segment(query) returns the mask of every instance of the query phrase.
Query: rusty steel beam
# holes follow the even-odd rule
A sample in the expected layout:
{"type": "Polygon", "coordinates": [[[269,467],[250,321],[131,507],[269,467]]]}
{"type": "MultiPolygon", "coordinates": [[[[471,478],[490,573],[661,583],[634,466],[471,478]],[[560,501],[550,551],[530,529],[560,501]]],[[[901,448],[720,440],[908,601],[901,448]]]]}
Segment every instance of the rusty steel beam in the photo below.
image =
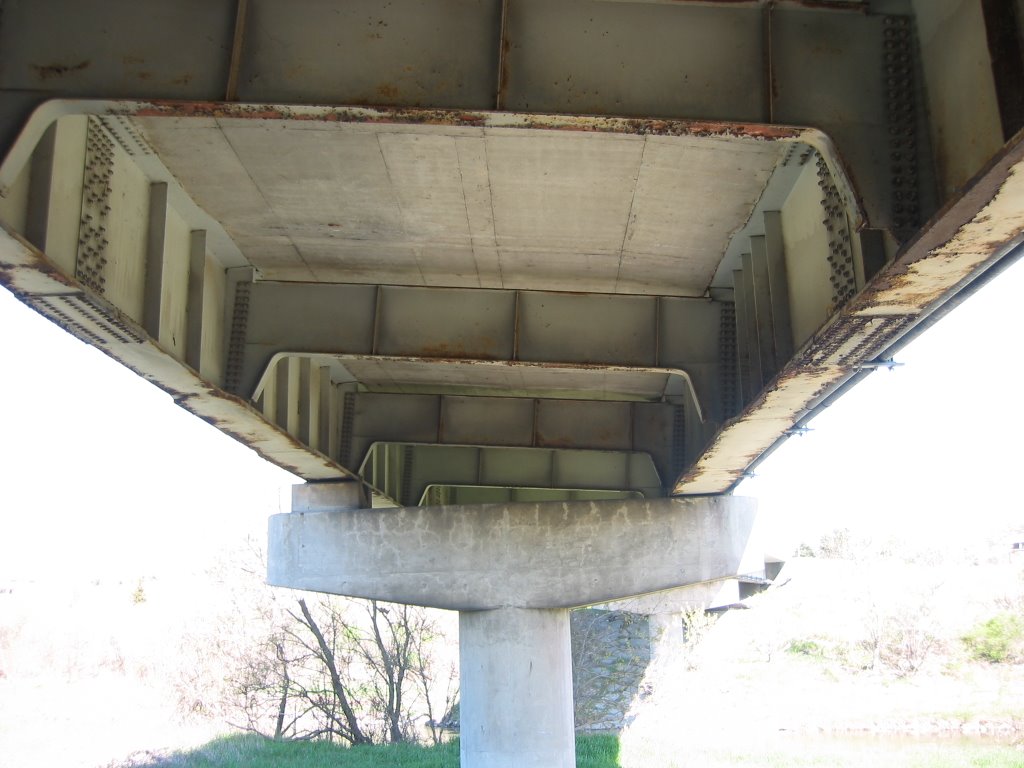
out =
{"type": "Polygon", "coordinates": [[[506,128],[679,137],[683,136],[748,138],[766,140],[808,140],[820,132],[796,126],[734,121],[561,115],[553,114],[521,114],[507,117],[487,111],[393,107],[333,107],[245,104],[216,102],[155,100],[144,102],[111,102],[107,114],[144,117],[195,117],[361,123],[365,124],[384,123],[464,127],[506,128]]]}
{"type": "Polygon", "coordinates": [[[1013,252],[1024,240],[1024,134],[1018,134],[988,165],[909,242],[890,263],[790,360],[778,376],[735,418],[718,431],[699,460],[677,480],[674,491],[678,496],[729,492],[759,460],[789,435],[786,431],[810,418],[839,388],[861,371],[864,364],[889,356],[932,313],[1003,259],[1013,258],[1013,252]]]}
{"type": "MultiPolygon", "coordinates": [[[[714,437],[705,454],[675,487],[680,494],[727,491],[744,470],[812,409],[865,364],[872,362],[882,348],[907,332],[946,295],[987,265],[978,258],[979,243],[971,242],[951,250],[938,262],[921,261],[898,288],[892,281],[908,263],[907,249],[895,263],[878,273],[866,290],[848,302],[844,292],[838,314],[821,327],[774,380],[775,366],[767,364],[764,376],[748,394],[753,400],[742,413],[740,422],[730,422],[714,437]],[[887,294],[878,287],[889,285],[887,294]]],[[[816,130],[776,125],[756,125],[739,122],[565,116],[406,108],[311,107],[200,102],[64,102],[47,105],[25,131],[27,136],[43,137],[55,114],[89,114],[105,116],[107,130],[125,130],[126,144],[132,144],[131,117],[198,117],[234,119],[313,121],[367,125],[420,125],[462,128],[621,134],[657,137],[741,138],[753,142],[780,141],[828,148],[829,140],[816,130]]],[[[859,210],[848,201],[857,197],[840,171],[836,180],[841,188],[823,182],[822,190],[832,207],[839,207],[837,232],[855,231],[866,224],[859,210]]],[[[521,357],[519,326],[529,319],[522,316],[517,292],[514,311],[510,312],[512,360],[521,357]]],[[[0,190],[7,192],[14,180],[9,171],[20,164],[12,152],[0,177],[0,190]]],[[[378,299],[372,311],[377,316],[369,351],[380,352],[382,341],[379,330],[382,308],[378,299]]],[[[1018,220],[1013,205],[1000,207],[993,219],[1002,227],[1018,220]]],[[[994,236],[992,248],[1014,241],[1016,230],[994,236]]],[[[664,351],[657,330],[653,344],[655,365],[660,364],[664,351]]],[[[747,298],[747,308],[757,310],[755,289],[765,281],[756,279],[747,298]]],[[[654,328],[661,329],[660,299],[654,298],[654,328]]],[[[768,337],[747,355],[767,351],[768,337]]],[[[37,142],[28,141],[16,151],[30,153],[37,142]]],[[[989,190],[994,197],[1005,196],[1004,188],[989,190]]],[[[933,229],[946,223],[942,217],[929,225],[933,229]]],[[[756,313],[748,312],[747,321],[757,320],[756,313]]],[[[831,169],[820,166],[821,173],[827,177],[831,169]]],[[[987,174],[975,183],[975,187],[990,178],[987,174]]],[[[20,272],[13,281],[29,279],[20,272]]],[[[132,162],[151,162],[145,156],[132,162]]],[[[446,356],[439,346],[437,359],[446,356]]]]}
{"type": "Polygon", "coordinates": [[[244,44],[244,39],[248,10],[249,0],[238,0],[235,18],[227,82],[225,89],[225,101],[232,102],[238,100],[238,81],[244,44]]]}
{"type": "Polygon", "coordinates": [[[169,394],[178,405],[246,445],[268,460],[289,471],[311,479],[341,479],[354,476],[326,455],[313,451],[286,432],[268,423],[250,403],[204,381],[196,372],[182,365],[148,336],[145,329],[109,303],[91,294],[74,278],[62,274],[45,255],[19,235],[0,224],[0,282],[25,303],[75,336],[96,347],[169,394]]]}

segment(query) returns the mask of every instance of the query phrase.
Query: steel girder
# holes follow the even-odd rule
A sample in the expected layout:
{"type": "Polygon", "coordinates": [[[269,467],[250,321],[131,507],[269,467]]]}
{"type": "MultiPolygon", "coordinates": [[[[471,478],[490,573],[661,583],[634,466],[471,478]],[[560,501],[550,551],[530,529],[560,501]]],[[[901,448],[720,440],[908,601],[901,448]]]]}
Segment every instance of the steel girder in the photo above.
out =
{"type": "Polygon", "coordinates": [[[267,1],[162,4],[6,1],[0,21],[0,125],[7,152],[0,170],[0,279],[30,305],[174,393],[180,403],[308,479],[376,476],[378,499],[446,499],[458,488],[520,486],[527,493],[703,494],[727,491],[774,444],[1018,243],[1022,216],[1015,172],[1021,155],[1012,96],[1023,67],[988,44],[995,26],[1019,30],[1011,6],[963,2],[502,2],[286,3],[267,1]]]}

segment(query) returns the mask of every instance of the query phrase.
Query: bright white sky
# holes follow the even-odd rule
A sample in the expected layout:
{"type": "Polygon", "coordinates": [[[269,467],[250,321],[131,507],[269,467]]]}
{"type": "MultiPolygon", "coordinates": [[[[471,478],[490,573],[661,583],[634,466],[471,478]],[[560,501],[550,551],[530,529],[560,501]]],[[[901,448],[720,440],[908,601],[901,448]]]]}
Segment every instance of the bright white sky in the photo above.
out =
{"type": "Polygon", "coordinates": [[[4,413],[0,423],[0,578],[38,578],[65,573],[86,577],[138,576],[206,569],[218,553],[251,535],[264,537],[268,516],[280,511],[281,489],[299,479],[259,458],[255,453],[174,404],[169,396],[92,347],[85,345],[23,305],[0,288],[0,401],[4,413]]]}
{"type": "Polygon", "coordinates": [[[755,477],[744,482],[738,492],[759,498],[759,510],[776,526],[778,555],[790,555],[794,540],[816,544],[822,534],[846,526],[855,534],[880,540],[892,535],[943,545],[974,540],[1015,527],[1024,533],[1024,508],[1020,488],[1024,412],[1020,386],[1024,378],[1024,347],[1019,340],[1024,327],[1024,262],[1023,258],[906,346],[895,358],[903,366],[874,372],[811,422],[812,432],[790,439],[758,467],[755,477]]]}
{"type": "MultiPolygon", "coordinates": [[[[62,576],[131,578],[204,569],[223,551],[248,535],[263,536],[266,518],[279,510],[283,488],[297,479],[258,458],[254,453],[172,404],[169,396],[41,318],[0,289],[0,472],[0,579],[62,576]]],[[[1020,442],[1024,437],[1024,411],[1018,398],[1024,370],[1020,333],[1024,326],[1024,261],[1020,261],[897,356],[904,365],[892,371],[877,371],[814,421],[810,434],[792,438],[758,468],[757,477],[745,482],[740,492],[759,498],[762,514],[771,525],[770,549],[786,557],[801,539],[814,544],[823,533],[843,526],[862,536],[912,535],[948,543],[1015,526],[1024,528],[1024,509],[1020,497],[1020,442]]]]}

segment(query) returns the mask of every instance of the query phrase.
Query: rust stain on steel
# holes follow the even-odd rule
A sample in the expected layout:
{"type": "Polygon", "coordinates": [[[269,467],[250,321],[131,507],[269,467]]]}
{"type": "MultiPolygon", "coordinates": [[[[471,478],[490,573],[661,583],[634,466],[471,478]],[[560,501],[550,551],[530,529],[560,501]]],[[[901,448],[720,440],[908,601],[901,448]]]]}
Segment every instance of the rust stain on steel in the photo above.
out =
{"type": "Polygon", "coordinates": [[[330,352],[307,353],[312,354],[334,355],[346,360],[409,364],[448,365],[470,367],[478,366],[495,368],[496,367],[561,370],[590,371],[605,373],[622,373],[626,374],[645,373],[660,375],[678,375],[690,382],[689,374],[683,369],[668,367],[639,366],[599,363],[562,362],[554,361],[526,361],[501,358],[492,359],[369,354],[336,351],[330,352]]]}
{"type": "Polygon", "coordinates": [[[13,294],[23,300],[33,294],[17,288],[17,276],[19,272],[28,269],[35,271],[66,286],[77,289],[78,285],[50,264],[42,262],[39,266],[33,265],[29,266],[13,264],[0,260],[0,283],[13,294]]]}
{"type": "MultiPolygon", "coordinates": [[[[463,357],[414,355],[394,357],[387,356],[383,358],[403,362],[441,364],[503,366],[510,367],[607,371],[619,371],[628,372],[639,371],[644,372],[652,369],[645,367],[633,367],[610,364],[534,361],[528,361],[504,359],[487,359],[463,357]]],[[[381,359],[381,356],[350,355],[357,359],[381,359]]]]}
{"type": "MultiPolygon", "coordinates": [[[[223,402],[241,411],[240,416],[258,419],[258,430],[271,430],[277,440],[284,440],[290,449],[304,452],[315,458],[319,464],[344,476],[358,477],[327,456],[311,448],[277,425],[268,421],[245,399],[227,392],[200,378],[198,374],[188,369],[196,381],[196,391],[184,392],[176,389],[124,357],[117,355],[113,349],[104,346],[98,348],[141,377],[152,383],[170,395],[175,404],[215,427],[239,442],[249,447],[266,460],[301,477],[306,475],[307,471],[301,467],[282,460],[278,450],[269,449],[264,446],[265,441],[253,428],[243,431],[235,418],[212,415],[202,408],[201,404],[212,398],[223,402]]],[[[170,355],[154,341],[150,339],[145,344],[155,347],[165,354],[170,355]]]]}
{"type": "Polygon", "coordinates": [[[82,71],[91,65],[91,60],[83,60],[74,64],[63,64],[57,63],[45,65],[30,65],[37,75],[39,79],[44,81],[54,78],[59,78],[72,73],[82,71]]]}
{"type": "Polygon", "coordinates": [[[305,470],[287,463],[262,448],[251,432],[239,431],[238,426],[233,420],[224,417],[211,415],[192,405],[193,400],[200,401],[204,398],[215,398],[241,408],[260,419],[277,433],[276,437],[284,439],[292,450],[299,450],[313,455],[326,467],[337,470],[342,474],[353,477],[355,475],[328,457],[316,451],[277,425],[265,420],[259,412],[255,411],[247,400],[220,389],[203,381],[202,392],[180,392],[137,370],[135,372],[158,386],[171,396],[175,404],[240,442],[247,445],[267,460],[301,477],[305,470]]]}
{"type": "Polygon", "coordinates": [[[457,359],[474,357],[475,355],[467,352],[462,343],[452,344],[439,343],[421,347],[413,357],[417,359],[425,358],[438,359],[457,359]]]}
{"type": "Polygon", "coordinates": [[[6,235],[22,246],[22,252],[17,255],[19,259],[26,260],[30,263],[14,263],[0,260],[0,281],[7,289],[20,298],[32,295],[18,288],[16,277],[19,272],[27,269],[32,270],[58,283],[76,290],[81,290],[81,285],[73,279],[67,276],[47,259],[41,252],[20,234],[0,222],[0,230],[6,235]]]}
{"type": "Polygon", "coordinates": [[[0,280],[20,300],[65,329],[171,395],[177,404],[251,448],[264,458],[300,476],[309,476],[310,464],[304,469],[283,458],[296,450],[305,452],[319,466],[338,476],[355,476],[331,458],[311,448],[277,426],[269,422],[246,400],[223,390],[201,378],[198,373],[181,362],[148,336],[142,328],[106,301],[98,300],[76,280],[63,274],[41,252],[22,237],[5,226],[0,226],[4,235],[22,247],[14,256],[15,261],[0,260],[0,280]],[[39,300],[36,292],[18,287],[19,277],[28,273],[42,275],[74,290],[69,296],[88,297],[94,308],[115,326],[129,326],[137,337],[147,340],[140,344],[115,344],[99,332],[83,338],[85,328],[62,322],[39,300]],[[156,350],[161,355],[176,362],[189,389],[184,390],[145,368],[132,351],[143,347],[156,350]],[[220,401],[233,412],[216,416],[210,412],[210,400],[220,401]],[[267,446],[268,440],[277,443],[279,447],[267,446]]]}
{"type": "Polygon", "coordinates": [[[236,9],[232,39],[232,45],[229,62],[228,76],[225,91],[225,98],[228,102],[237,100],[238,81],[244,42],[244,35],[248,10],[248,0],[238,0],[236,9]]]}
{"type": "Polygon", "coordinates": [[[499,76],[497,99],[496,101],[497,109],[501,110],[506,101],[509,79],[509,71],[507,62],[507,58],[511,48],[511,44],[509,40],[503,37],[501,44],[501,60],[499,76]]]}
{"type": "Polygon", "coordinates": [[[668,0],[675,4],[726,5],[742,5],[754,7],[770,4],[779,7],[793,6],[814,9],[833,10],[859,13],[864,14],[868,13],[867,3],[857,0],[766,0],[726,0],[668,0]]]}
{"type": "Polygon", "coordinates": [[[796,139],[804,132],[801,128],[755,123],[736,123],[713,121],[618,118],[590,118],[568,122],[546,116],[529,116],[523,127],[537,129],[605,133],[625,133],[643,136],[677,136],[750,138],[768,140],[796,139]]]}
{"type": "MultiPolygon", "coordinates": [[[[394,108],[385,107],[327,108],[313,110],[299,109],[278,105],[239,104],[219,102],[152,101],[136,109],[129,110],[128,114],[143,117],[197,117],[351,123],[403,123],[478,127],[486,121],[486,115],[482,113],[454,110],[394,108]]],[[[125,113],[119,110],[113,110],[120,115],[125,113]]]]}
{"type": "Polygon", "coordinates": [[[701,490],[701,493],[724,493],[741,480],[750,465],[772,445],[756,445],[740,453],[728,452],[727,458],[732,460],[725,466],[717,465],[716,453],[727,450],[729,441],[751,423],[759,410],[767,409],[771,401],[780,395],[785,396],[787,387],[800,388],[813,387],[809,393],[803,393],[791,409],[792,417],[801,415],[808,404],[815,402],[829,392],[832,387],[856,370],[856,366],[822,367],[810,370],[794,364],[772,381],[742,413],[722,426],[703,450],[700,459],[683,473],[674,483],[674,494],[687,494],[686,486],[703,482],[707,475],[717,475],[729,478],[728,482],[719,484],[711,490],[701,490]]]}
{"type": "Polygon", "coordinates": [[[415,358],[446,359],[476,359],[481,358],[491,360],[495,354],[496,341],[492,338],[484,336],[471,341],[469,350],[464,341],[450,343],[441,342],[424,345],[415,350],[411,356],[415,358]]]}
{"type": "Polygon", "coordinates": [[[662,136],[730,137],[776,141],[801,138],[806,129],[793,126],[716,121],[624,118],[606,117],[565,117],[554,115],[522,114],[519,122],[507,120],[514,113],[395,107],[350,107],[296,108],[283,105],[240,104],[219,102],[172,101],[155,101],[113,110],[117,114],[145,117],[201,117],[231,119],[254,119],[373,124],[414,124],[459,127],[493,127],[662,136]]]}
{"type": "Polygon", "coordinates": [[[994,209],[998,197],[1024,162],[1024,136],[1018,135],[1004,150],[974,177],[960,197],[948,203],[901,250],[891,265],[881,271],[849,305],[847,312],[863,311],[871,307],[904,306],[912,301],[921,304],[920,309],[942,296],[948,285],[943,285],[936,276],[960,263],[967,262],[967,268],[962,270],[961,279],[969,277],[976,268],[1024,237],[1024,227],[1018,225],[1014,231],[1001,230],[991,223],[1001,213],[994,209]],[[927,280],[928,269],[936,274],[927,280]],[[974,253],[975,258],[963,258],[974,253]]]}
{"type": "MultiPolygon", "coordinates": [[[[877,358],[915,326],[938,301],[951,294],[1024,239],[1024,134],[1017,136],[977,174],[961,195],[943,208],[860,293],[848,302],[832,319],[738,417],[726,423],[710,441],[700,460],[676,480],[674,493],[685,494],[688,487],[709,480],[712,487],[701,487],[701,493],[726,492],[740,480],[746,469],[718,461],[716,455],[745,424],[762,417],[771,408],[778,409],[780,419],[787,407],[794,423],[812,407],[858,370],[861,363],[877,358]],[[795,391],[787,405],[787,388],[795,391]],[[891,309],[891,314],[878,314],[879,309],[891,309]]],[[[779,434],[771,441],[742,454],[748,466],[785,435],[779,434]]],[[[721,458],[736,458],[735,453],[721,458]]]]}
{"type": "MultiPolygon", "coordinates": [[[[307,475],[307,470],[283,460],[277,451],[264,446],[265,441],[253,429],[242,431],[236,419],[212,415],[199,405],[210,398],[222,401],[242,411],[242,415],[259,419],[258,429],[274,431],[276,439],[285,441],[290,449],[304,452],[314,457],[323,466],[344,476],[355,477],[357,476],[328,457],[314,450],[277,425],[266,420],[247,400],[227,392],[201,379],[195,374],[199,391],[183,392],[172,387],[155,375],[143,369],[106,346],[99,346],[100,350],[171,396],[175,404],[255,451],[261,457],[300,477],[307,475]]],[[[151,339],[145,343],[164,351],[151,339]]],[[[94,347],[93,342],[82,339],[94,347]]]]}
{"type": "MultiPolygon", "coordinates": [[[[305,444],[277,425],[268,421],[245,399],[225,391],[199,378],[198,374],[190,371],[196,380],[198,391],[186,392],[180,391],[106,347],[100,349],[137,374],[169,394],[177,405],[255,451],[261,457],[300,477],[308,476],[308,469],[282,459],[280,450],[267,447],[265,438],[257,431],[271,431],[275,440],[285,442],[290,450],[299,451],[311,456],[322,466],[342,476],[359,478],[358,476],[325,455],[305,444]],[[237,415],[259,420],[251,428],[242,430],[237,418],[213,415],[203,408],[201,404],[210,399],[219,400],[241,412],[237,415]]],[[[150,340],[145,343],[164,351],[154,342],[150,340]]]]}

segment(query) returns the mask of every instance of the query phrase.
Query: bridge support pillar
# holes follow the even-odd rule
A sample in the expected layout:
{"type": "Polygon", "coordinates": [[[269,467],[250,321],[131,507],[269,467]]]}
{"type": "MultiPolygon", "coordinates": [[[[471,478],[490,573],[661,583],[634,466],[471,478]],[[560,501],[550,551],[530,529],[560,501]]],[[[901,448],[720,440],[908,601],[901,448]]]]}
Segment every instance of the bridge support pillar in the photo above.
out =
{"type": "Polygon", "coordinates": [[[565,609],[500,608],[493,610],[460,612],[460,738],[461,764],[463,768],[574,768],[575,751],[569,622],[569,611],[565,609]]]}
{"type": "Polygon", "coordinates": [[[461,755],[463,768],[575,768],[569,609],[657,592],[691,584],[705,584],[763,570],[763,551],[756,545],[754,501],[738,497],[494,504],[362,510],[352,487],[315,484],[295,488],[292,513],[273,516],[269,526],[268,581],[274,585],[460,611],[461,755]]]}

